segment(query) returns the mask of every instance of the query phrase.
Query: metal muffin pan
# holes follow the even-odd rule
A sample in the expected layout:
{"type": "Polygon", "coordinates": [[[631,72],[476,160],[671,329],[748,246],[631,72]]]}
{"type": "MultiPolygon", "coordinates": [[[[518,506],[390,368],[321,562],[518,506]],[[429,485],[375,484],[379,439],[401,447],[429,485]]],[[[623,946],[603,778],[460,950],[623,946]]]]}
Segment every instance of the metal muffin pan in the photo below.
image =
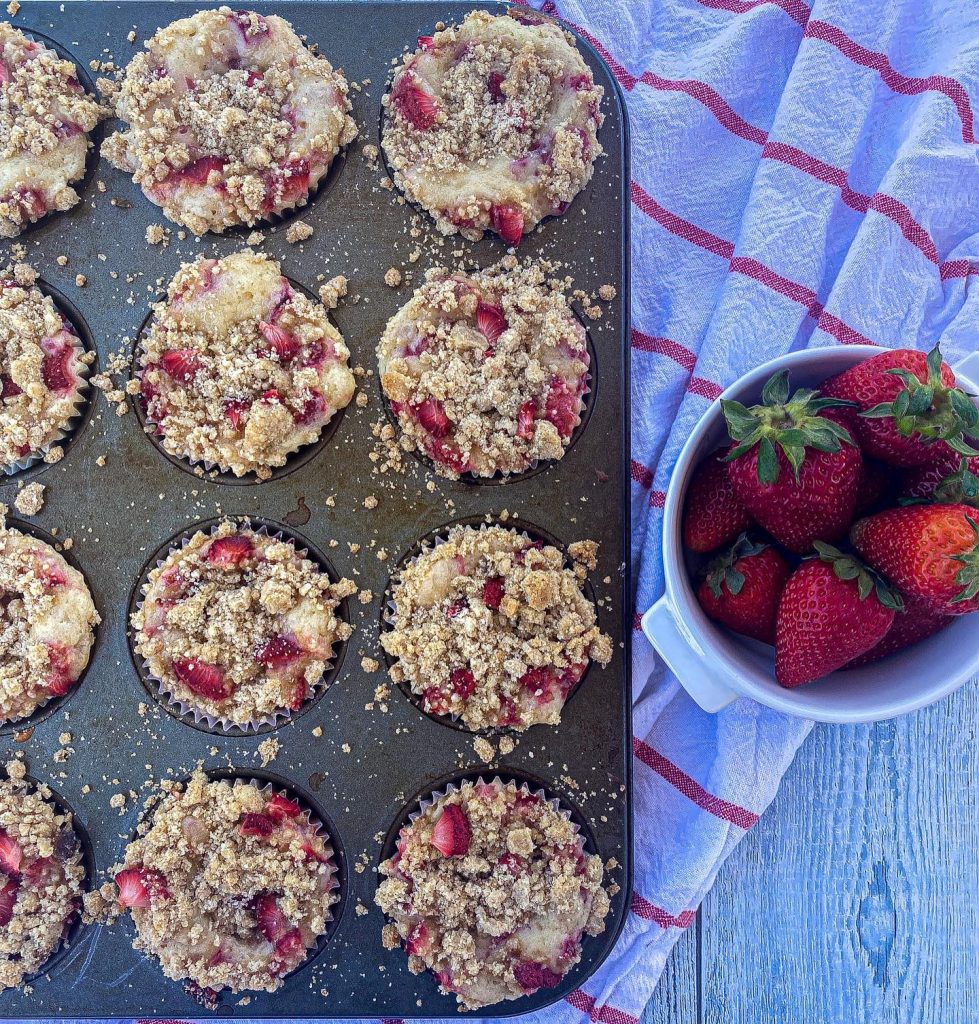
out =
{"type": "MultiPolygon", "coordinates": [[[[592,850],[618,864],[606,877],[618,886],[604,935],[585,940],[582,960],[556,988],[475,1014],[503,1017],[540,1009],[579,988],[610,952],[626,917],[631,883],[631,751],[629,513],[626,461],[629,416],[628,309],[629,214],[627,124],[618,86],[586,40],[577,44],[606,92],[600,140],[606,151],[592,181],[562,218],[549,219],[519,246],[519,256],[559,259],[577,287],[591,293],[607,282],[618,291],[598,322],[587,321],[593,358],[589,417],[563,460],[505,483],[435,479],[423,461],[406,454],[403,472],[380,474],[370,459],[373,425],[389,414],[377,384],[375,348],[386,322],[435,263],[488,266],[506,253],[495,236],[474,244],[435,236],[428,220],[379,183],[385,172],[364,158],[363,146],[376,144],[389,62],[439,22],[457,22],[477,5],[503,13],[500,3],[255,3],[258,12],[281,14],[348,75],[359,136],[300,217],[316,229],[309,241],[290,246],[281,221],[257,248],[280,261],[285,275],[311,291],[339,272],[349,277],[351,296],[332,314],[352,353],[367,408],[351,403],[327,442],[268,482],[229,487],[222,479],[197,478],[161,454],[132,412],[122,417],[97,393],[60,461],[0,480],[0,501],[12,506],[19,480],[46,484],[46,505],[24,529],[74,538],[68,558],[83,570],[103,619],[85,678],[59,705],[0,735],[3,758],[22,751],[31,775],[56,789],[90,838],[98,883],[120,856],[159,780],[185,778],[196,764],[266,778],[295,789],[319,812],[344,860],[340,897],[328,942],[277,993],[223,998],[216,1012],[204,1009],[132,946],[132,921],[87,926],[31,990],[0,993],[2,1017],[432,1017],[456,1014],[454,997],[440,995],[433,976],[409,974],[405,953],[381,948],[383,917],[372,901],[385,840],[425,794],[460,776],[513,777],[543,788],[573,812],[592,850]],[[487,765],[474,753],[473,734],[424,715],[388,677],[378,635],[390,575],[421,538],[457,520],[512,517],[565,545],[584,537],[600,541],[600,565],[591,576],[601,626],[615,640],[612,664],[590,669],[568,702],[561,727],[537,727],[516,737],[516,748],[487,765]],[[372,593],[370,602],[347,599],[354,634],[326,692],[284,726],[256,736],[203,732],[165,711],[146,691],[131,657],[127,621],[133,591],[153,554],[175,534],[221,515],[248,516],[279,525],[324,554],[336,571],[372,593]],[[414,274],[397,290],[381,280],[390,265],[414,274]],[[276,758],[263,767],[258,745],[273,738],[280,745],[276,758]],[[72,735],[68,760],[53,759],[65,731],[72,735]],[[122,810],[109,807],[111,795],[133,791],[122,810]],[[377,672],[361,666],[365,655],[380,663],[377,672]],[[417,245],[423,252],[416,264],[407,257],[417,245]]],[[[52,294],[72,304],[65,312],[88,333],[98,354],[93,376],[118,352],[127,357],[150,308],[183,261],[232,253],[244,246],[248,230],[184,241],[126,175],[100,160],[80,188],[82,203],[0,244],[4,264],[21,244],[52,294]],[[169,246],[148,246],[144,231],[153,223],[171,228],[169,246]]],[[[159,26],[211,5],[126,2],[65,5],[33,0],[11,21],[56,42],[86,70],[94,59],[125,65],[159,26]]]]}

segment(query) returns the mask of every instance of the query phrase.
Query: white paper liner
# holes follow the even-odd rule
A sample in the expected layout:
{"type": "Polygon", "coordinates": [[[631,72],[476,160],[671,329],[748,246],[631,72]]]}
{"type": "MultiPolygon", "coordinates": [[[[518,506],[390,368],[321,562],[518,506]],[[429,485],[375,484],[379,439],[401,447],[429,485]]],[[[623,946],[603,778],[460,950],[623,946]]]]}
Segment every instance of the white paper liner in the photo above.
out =
{"type": "MultiPolygon", "coordinates": [[[[219,730],[230,735],[255,733],[262,729],[278,728],[295,715],[320,692],[327,688],[327,679],[333,672],[336,659],[336,647],[343,643],[342,637],[333,640],[333,651],[320,678],[313,683],[308,683],[307,695],[299,709],[282,708],[263,718],[253,719],[243,724],[224,717],[215,717],[184,701],[173,692],[170,684],[160,679],[154,674],[145,658],[140,662],[146,680],[152,683],[156,689],[155,697],[160,703],[176,709],[181,717],[191,716],[197,725],[204,724],[209,731],[219,730]]],[[[279,531],[271,532],[264,524],[254,525],[246,518],[236,524],[239,529],[249,529],[256,533],[290,544],[299,556],[310,560],[321,573],[328,576],[324,567],[304,548],[300,549],[291,538],[279,531]]],[[[154,568],[160,568],[170,556],[186,547],[194,536],[203,531],[193,530],[182,535],[178,547],[171,546],[163,557],[157,559],[154,568]]],[[[140,589],[141,596],[135,605],[134,612],[141,610],[150,585],[148,579],[140,589]]],[[[213,536],[221,524],[214,524],[208,532],[213,536]]],[[[133,635],[133,651],[138,655],[133,635]]]]}

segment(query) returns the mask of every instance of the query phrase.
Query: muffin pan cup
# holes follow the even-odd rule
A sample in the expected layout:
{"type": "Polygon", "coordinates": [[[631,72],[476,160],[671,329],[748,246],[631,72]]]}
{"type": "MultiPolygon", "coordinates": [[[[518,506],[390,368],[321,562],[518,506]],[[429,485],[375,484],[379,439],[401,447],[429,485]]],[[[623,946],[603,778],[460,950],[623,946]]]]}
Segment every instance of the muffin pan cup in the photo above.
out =
{"type": "MultiPolygon", "coordinates": [[[[47,485],[45,507],[27,528],[74,539],[68,558],[82,569],[102,618],[88,671],[63,705],[45,708],[29,737],[0,736],[4,759],[23,751],[31,775],[56,787],[89,831],[98,884],[103,884],[160,780],[185,778],[196,764],[307,793],[346,860],[330,935],[315,956],[274,994],[224,995],[214,1012],[200,1006],[151,959],[133,950],[131,923],[87,927],[53,974],[36,979],[32,990],[0,993],[3,1018],[442,1018],[456,1016],[455,1000],[439,993],[434,977],[409,974],[406,953],[381,947],[383,916],[373,902],[384,840],[414,803],[460,776],[523,780],[575,811],[593,851],[619,865],[606,878],[618,886],[603,935],[584,941],[582,958],[557,987],[467,1016],[501,1018],[539,1010],[581,987],[609,954],[628,912],[631,881],[631,737],[628,423],[629,419],[629,183],[627,126],[617,83],[585,40],[577,44],[605,91],[604,158],[565,216],[548,220],[517,249],[521,258],[547,257],[588,294],[609,283],[617,295],[588,326],[593,356],[587,418],[563,459],[504,482],[440,479],[408,452],[401,472],[382,472],[369,458],[387,407],[377,381],[375,348],[386,323],[435,263],[454,265],[460,249],[469,267],[489,267],[507,252],[495,235],[474,244],[440,236],[392,190],[380,186],[384,165],[371,166],[362,149],[375,144],[389,62],[437,24],[462,20],[473,3],[314,3],[257,3],[259,13],[281,15],[363,89],[350,91],[360,136],[345,152],[340,176],[299,213],[315,234],[299,246],[286,243],[284,226],[256,225],[267,237],[255,247],[281,262],[283,274],[310,291],[338,273],[348,276],[350,296],[331,314],[348,345],[367,408],[350,403],[328,441],[263,483],[196,476],[160,453],[132,411],[123,417],[96,391],[59,464],[33,466],[21,475],[47,485]],[[599,540],[599,569],[589,574],[601,629],[613,637],[613,662],[589,669],[565,706],[560,727],[537,726],[515,738],[515,749],[487,764],[474,752],[474,735],[425,716],[389,678],[377,634],[391,575],[422,539],[456,521],[501,520],[558,542],[599,540]],[[204,731],[166,710],[148,694],[130,655],[128,616],[143,573],[179,534],[226,515],[274,524],[325,555],[339,576],[353,579],[371,600],[346,599],[353,634],[327,688],[289,720],[258,735],[204,731]],[[384,271],[394,265],[407,275],[399,290],[383,284],[384,271]],[[279,746],[275,759],[263,766],[259,746],[273,739],[279,746]],[[70,757],[54,761],[63,732],[72,733],[70,757]]],[[[125,363],[151,305],[182,262],[243,249],[248,232],[184,239],[130,179],[103,160],[81,187],[81,204],[44,220],[19,239],[44,282],[67,297],[90,332],[101,370],[120,352],[125,363]],[[149,246],[144,240],[148,225],[169,227],[169,245],[149,246]]],[[[11,21],[59,42],[83,68],[97,59],[125,65],[159,26],[214,4],[106,2],[73,5],[34,0],[11,21]]],[[[0,478],[0,501],[12,506],[18,478],[0,478]]],[[[15,243],[0,242],[5,263],[15,243]]]]}

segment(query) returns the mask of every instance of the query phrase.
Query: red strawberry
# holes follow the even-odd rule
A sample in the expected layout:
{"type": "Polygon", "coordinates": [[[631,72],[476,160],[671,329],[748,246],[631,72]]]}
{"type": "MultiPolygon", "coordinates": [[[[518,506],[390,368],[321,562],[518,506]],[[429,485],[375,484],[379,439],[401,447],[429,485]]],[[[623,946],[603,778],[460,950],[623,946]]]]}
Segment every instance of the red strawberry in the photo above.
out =
{"type": "Polygon", "coordinates": [[[267,815],[277,821],[281,821],[287,818],[296,818],[300,816],[301,810],[300,805],[296,802],[280,794],[275,794],[271,799],[266,807],[266,811],[267,815]]]}
{"type": "Polygon", "coordinates": [[[405,942],[405,950],[409,955],[422,956],[429,950],[431,938],[425,921],[421,920],[411,929],[405,942]]]}
{"type": "Polygon", "coordinates": [[[242,400],[230,400],[225,402],[224,407],[225,414],[234,429],[239,430],[241,426],[241,421],[245,412],[247,412],[251,405],[250,401],[242,400]]]}
{"type": "Polygon", "coordinates": [[[267,837],[275,831],[276,822],[271,816],[260,813],[249,812],[244,814],[239,825],[239,832],[244,836],[250,836],[267,837]]]}
{"type": "Polygon", "coordinates": [[[491,345],[494,345],[501,335],[508,327],[507,322],[500,307],[480,301],[477,306],[476,313],[477,327],[491,345]]]}
{"type": "Polygon", "coordinates": [[[433,436],[438,439],[444,438],[451,430],[451,422],[448,417],[441,402],[434,398],[428,398],[422,402],[411,406],[421,426],[433,436]]]}
{"type": "Polygon", "coordinates": [[[0,828],[0,869],[8,875],[15,876],[19,874],[23,856],[23,852],[19,844],[4,830],[0,828]]]}
{"type": "Polygon", "coordinates": [[[12,76],[4,61],[0,61],[0,84],[8,83],[11,80],[12,76]]]}
{"type": "Polygon", "coordinates": [[[516,436],[525,440],[529,440],[533,438],[535,431],[535,424],[537,409],[536,401],[529,400],[520,406],[517,417],[517,425],[516,436]]]}
{"type": "Polygon", "coordinates": [[[163,875],[157,871],[145,868],[128,868],[117,873],[114,880],[119,890],[118,901],[123,908],[133,907],[144,908],[149,906],[152,898],[162,897],[169,898],[170,893],[163,875]]]}
{"type": "Polygon", "coordinates": [[[6,927],[11,921],[15,904],[19,893],[20,884],[17,880],[9,879],[0,890],[0,927],[6,927]]]}
{"type": "Polygon", "coordinates": [[[19,207],[28,220],[35,221],[44,215],[47,211],[47,205],[43,193],[37,189],[29,187],[16,188],[6,199],[19,207]]]}
{"type": "Polygon", "coordinates": [[[876,646],[885,636],[902,606],[901,599],[884,581],[856,559],[826,544],[816,541],[818,557],[804,562],[790,577],[782,593],[777,619],[775,671],[778,684],[791,688],[828,675],[876,646]]]}
{"type": "Polygon", "coordinates": [[[253,552],[252,541],[247,537],[240,535],[232,534],[227,536],[218,538],[211,542],[206,553],[207,560],[213,564],[223,567],[233,567],[239,564],[253,552]]]}
{"type": "Polygon", "coordinates": [[[723,460],[724,450],[719,448],[696,467],[688,485],[685,499],[683,523],[683,542],[691,550],[704,553],[714,550],[729,542],[749,527],[752,521],[746,509],[735,496],[727,465],[723,460]]]}
{"type": "Polygon", "coordinates": [[[467,699],[475,692],[476,684],[474,675],[470,669],[461,667],[453,670],[451,674],[450,680],[453,692],[463,699],[467,699]]]}
{"type": "Polygon", "coordinates": [[[954,373],[943,361],[938,345],[927,355],[916,350],[902,349],[882,352],[825,382],[820,391],[827,396],[855,402],[860,410],[856,425],[859,443],[866,453],[894,465],[913,466],[926,464],[942,456],[949,447],[966,456],[979,455],[966,439],[979,434],[979,409],[957,385],[954,373]]]}
{"type": "Polygon", "coordinates": [[[282,365],[287,365],[299,353],[300,347],[299,341],[293,336],[277,325],[261,320],[258,325],[259,329],[267,343],[259,349],[259,354],[268,358],[273,358],[282,365]]]}
{"type": "Polygon", "coordinates": [[[435,825],[429,842],[446,857],[465,855],[469,850],[471,839],[471,828],[465,813],[457,804],[447,804],[435,825]]]}
{"type": "Polygon", "coordinates": [[[504,585],[501,577],[491,577],[485,581],[483,588],[482,597],[484,602],[490,609],[495,610],[499,608],[504,594],[504,585]]]}
{"type": "Polygon", "coordinates": [[[902,473],[897,495],[903,499],[925,500],[946,503],[960,503],[979,508],[979,457],[967,458],[950,449],[946,456],[931,464],[907,469],[902,473]]]}
{"type": "Polygon", "coordinates": [[[783,370],[768,380],[762,393],[762,404],[749,408],[736,401],[722,400],[721,404],[733,443],[726,461],[734,493],[754,519],[778,541],[797,553],[807,553],[815,540],[835,540],[845,535],[853,517],[862,470],[862,458],[838,409],[840,400],[818,397],[818,392],[802,388],[789,398],[788,372],[783,370]]]}
{"type": "Polygon", "coordinates": [[[494,204],[490,211],[490,218],[493,229],[508,246],[518,246],[523,233],[524,217],[520,209],[509,204],[494,204]]]}
{"type": "Polygon", "coordinates": [[[487,82],[487,90],[493,103],[503,102],[506,98],[501,86],[504,80],[504,75],[498,71],[490,71],[487,82]]]}
{"type": "Polygon", "coordinates": [[[957,615],[979,610],[979,520],[975,509],[963,504],[914,505],[888,510],[858,521],[851,530],[851,541],[864,558],[905,593],[920,599],[935,613],[957,615]]]}
{"type": "Polygon", "coordinates": [[[525,993],[532,993],[542,988],[551,988],[559,984],[562,979],[562,975],[556,973],[543,964],[531,961],[526,961],[516,964],[513,970],[514,977],[525,993]]]}
{"type": "Polygon", "coordinates": [[[193,659],[175,659],[172,663],[174,671],[179,680],[197,695],[216,701],[227,699],[233,693],[234,685],[232,681],[226,678],[221,667],[193,659]]]}
{"type": "Polygon", "coordinates": [[[23,393],[21,389],[8,374],[0,374],[0,399],[6,399],[16,397],[23,393]]]}
{"type": "Polygon", "coordinates": [[[270,893],[261,893],[254,898],[251,905],[259,929],[268,942],[275,944],[289,929],[289,921],[279,907],[275,896],[270,893]]]}
{"type": "Polygon", "coordinates": [[[426,131],[433,127],[437,119],[437,108],[435,98],[422,87],[412,72],[406,71],[396,81],[391,94],[392,103],[401,116],[420,131],[426,131]]]}
{"type": "Polygon", "coordinates": [[[74,353],[72,348],[66,344],[46,351],[42,365],[42,379],[49,390],[60,393],[64,393],[72,388],[72,378],[69,368],[74,353]]]}
{"type": "Polygon", "coordinates": [[[730,549],[711,563],[707,576],[697,591],[698,601],[706,614],[737,632],[771,644],[775,643],[776,623],[780,597],[790,573],[789,566],[774,548],[763,543],[754,543],[743,534],[730,549]]]}
{"type": "Polygon", "coordinates": [[[285,635],[278,635],[267,642],[256,654],[256,660],[261,664],[271,668],[279,668],[290,664],[300,657],[303,652],[293,639],[285,635]]]}
{"type": "Polygon", "coordinates": [[[200,370],[202,366],[202,362],[199,352],[193,349],[182,349],[164,353],[160,361],[163,369],[173,380],[182,383],[186,383],[192,380],[200,370]]]}
{"type": "Polygon", "coordinates": [[[903,598],[905,607],[903,612],[896,614],[892,626],[882,640],[868,652],[850,661],[844,668],[853,668],[880,660],[936,633],[952,621],[952,616],[935,613],[923,602],[906,594],[903,598]]]}

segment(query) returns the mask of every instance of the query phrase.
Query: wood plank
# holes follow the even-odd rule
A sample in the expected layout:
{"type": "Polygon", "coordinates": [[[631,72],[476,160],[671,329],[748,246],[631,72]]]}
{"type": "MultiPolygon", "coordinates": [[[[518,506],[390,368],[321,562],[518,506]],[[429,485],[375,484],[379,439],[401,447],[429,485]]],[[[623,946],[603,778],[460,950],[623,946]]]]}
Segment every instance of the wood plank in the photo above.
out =
{"type": "Polygon", "coordinates": [[[699,914],[697,920],[684,931],[667,960],[663,974],[655,991],[642,1016],[642,1024],[699,1024],[698,1008],[699,914]]]}
{"type": "Polygon", "coordinates": [[[862,727],[816,727],[792,766],[772,807],[729,859],[702,910],[702,1024],[886,1022],[890,1024],[938,1024],[979,1019],[973,987],[979,968],[979,801],[979,752],[976,747],[976,724],[979,719],[979,688],[973,683],[938,705],[897,721],[862,727]]]}

